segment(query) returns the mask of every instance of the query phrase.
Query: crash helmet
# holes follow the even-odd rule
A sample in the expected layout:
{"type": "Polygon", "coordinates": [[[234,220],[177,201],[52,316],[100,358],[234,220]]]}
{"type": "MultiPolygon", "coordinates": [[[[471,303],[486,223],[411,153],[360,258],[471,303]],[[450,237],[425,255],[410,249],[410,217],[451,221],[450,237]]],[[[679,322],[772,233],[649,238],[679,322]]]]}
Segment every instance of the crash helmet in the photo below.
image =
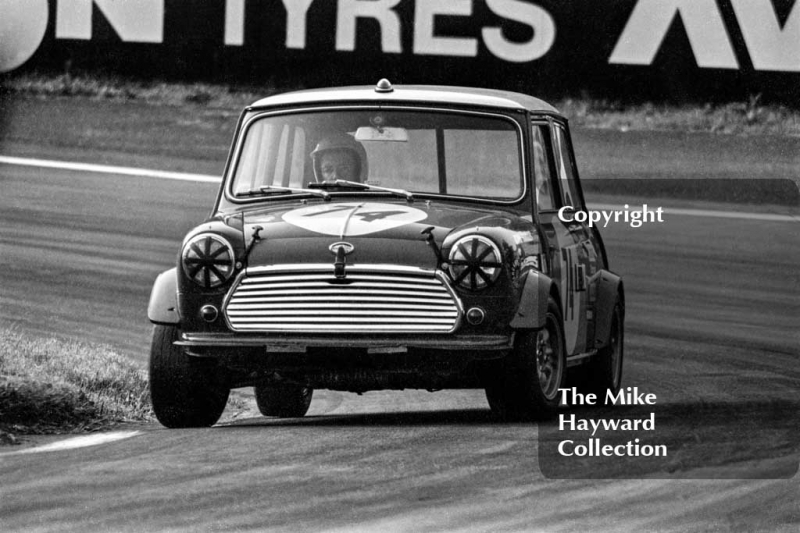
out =
{"type": "Polygon", "coordinates": [[[320,141],[310,155],[312,159],[315,178],[318,182],[323,180],[321,165],[322,155],[327,152],[342,151],[350,154],[354,164],[356,165],[353,178],[354,181],[365,182],[368,174],[367,156],[366,151],[363,146],[350,135],[346,133],[337,133],[324,138],[320,141]]]}

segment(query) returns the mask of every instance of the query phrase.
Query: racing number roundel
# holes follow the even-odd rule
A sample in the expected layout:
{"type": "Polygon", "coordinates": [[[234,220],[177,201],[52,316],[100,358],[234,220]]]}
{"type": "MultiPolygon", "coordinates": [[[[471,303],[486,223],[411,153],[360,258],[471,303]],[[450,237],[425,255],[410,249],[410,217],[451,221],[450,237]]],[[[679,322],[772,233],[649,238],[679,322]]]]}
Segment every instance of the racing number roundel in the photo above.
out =
{"type": "Polygon", "coordinates": [[[351,202],[323,205],[316,205],[287,212],[283,216],[284,221],[301,228],[318,233],[329,235],[360,236],[384,231],[426,219],[427,215],[424,211],[408,206],[393,204],[351,202]]]}

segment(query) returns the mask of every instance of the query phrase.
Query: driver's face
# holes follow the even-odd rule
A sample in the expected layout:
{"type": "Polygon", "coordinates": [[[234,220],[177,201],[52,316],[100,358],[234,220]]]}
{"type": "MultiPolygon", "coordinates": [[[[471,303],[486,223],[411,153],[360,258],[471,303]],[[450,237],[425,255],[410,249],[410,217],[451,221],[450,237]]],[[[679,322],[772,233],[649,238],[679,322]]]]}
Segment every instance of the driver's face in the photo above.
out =
{"type": "Polygon", "coordinates": [[[352,154],[348,151],[330,151],[322,154],[320,162],[320,168],[323,180],[328,181],[340,180],[357,181],[356,170],[356,165],[352,154]]]}

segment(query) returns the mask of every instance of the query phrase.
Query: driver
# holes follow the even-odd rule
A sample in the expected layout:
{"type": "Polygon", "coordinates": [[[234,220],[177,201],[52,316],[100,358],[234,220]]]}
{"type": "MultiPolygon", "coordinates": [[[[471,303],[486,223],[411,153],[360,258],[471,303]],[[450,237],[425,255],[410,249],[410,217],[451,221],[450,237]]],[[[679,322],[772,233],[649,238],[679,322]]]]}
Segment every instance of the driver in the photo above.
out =
{"type": "Polygon", "coordinates": [[[342,133],[332,135],[321,140],[311,154],[316,182],[342,180],[360,182],[365,182],[368,171],[366,153],[365,148],[349,134],[342,133]]]}

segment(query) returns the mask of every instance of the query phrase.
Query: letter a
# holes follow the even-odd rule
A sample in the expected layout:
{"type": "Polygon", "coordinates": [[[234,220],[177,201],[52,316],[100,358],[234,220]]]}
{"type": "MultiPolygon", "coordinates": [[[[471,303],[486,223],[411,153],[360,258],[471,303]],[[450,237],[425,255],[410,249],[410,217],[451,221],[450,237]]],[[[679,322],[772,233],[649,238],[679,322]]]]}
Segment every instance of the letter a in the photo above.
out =
{"type": "Polygon", "coordinates": [[[676,16],[680,16],[684,26],[698,66],[708,68],[738,69],[739,66],[715,0],[639,0],[609,60],[613,64],[651,65],[676,16]]]}

